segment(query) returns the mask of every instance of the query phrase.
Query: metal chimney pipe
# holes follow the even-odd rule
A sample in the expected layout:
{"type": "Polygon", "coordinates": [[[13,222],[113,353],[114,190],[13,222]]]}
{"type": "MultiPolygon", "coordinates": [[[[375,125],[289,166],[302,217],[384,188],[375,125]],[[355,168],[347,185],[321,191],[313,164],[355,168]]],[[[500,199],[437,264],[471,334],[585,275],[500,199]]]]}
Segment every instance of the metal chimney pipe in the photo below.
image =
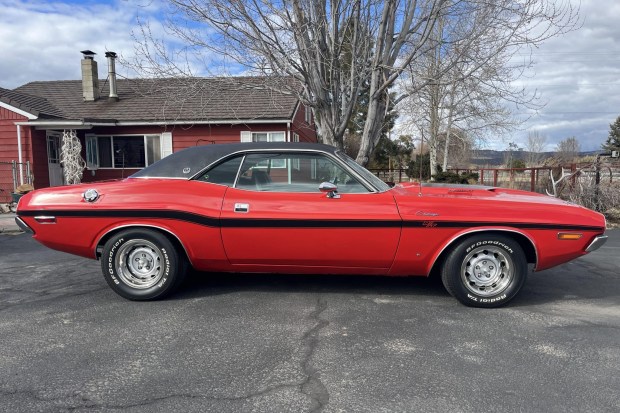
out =
{"type": "Polygon", "coordinates": [[[115,52],[106,52],[105,55],[108,61],[108,75],[110,88],[109,101],[119,101],[119,98],[117,92],[116,78],[115,67],[115,60],[116,56],[117,56],[115,52]]]}

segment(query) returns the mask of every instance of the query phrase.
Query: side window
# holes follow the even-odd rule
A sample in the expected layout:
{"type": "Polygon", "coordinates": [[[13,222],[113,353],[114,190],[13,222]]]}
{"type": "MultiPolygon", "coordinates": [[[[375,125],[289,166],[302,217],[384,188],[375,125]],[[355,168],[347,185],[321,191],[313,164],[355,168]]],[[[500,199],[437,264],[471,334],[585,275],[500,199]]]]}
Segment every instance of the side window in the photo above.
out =
{"type": "Polygon", "coordinates": [[[338,164],[329,158],[318,154],[285,153],[283,154],[250,154],[245,157],[237,184],[238,188],[247,190],[277,192],[319,192],[319,186],[321,182],[329,181],[336,184],[341,193],[364,193],[370,191],[338,164]]]}
{"type": "Polygon", "coordinates": [[[233,186],[243,157],[239,156],[223,162],[211,168],[197,179],[202,181],[212,183],[229,186],[233,186]]]}

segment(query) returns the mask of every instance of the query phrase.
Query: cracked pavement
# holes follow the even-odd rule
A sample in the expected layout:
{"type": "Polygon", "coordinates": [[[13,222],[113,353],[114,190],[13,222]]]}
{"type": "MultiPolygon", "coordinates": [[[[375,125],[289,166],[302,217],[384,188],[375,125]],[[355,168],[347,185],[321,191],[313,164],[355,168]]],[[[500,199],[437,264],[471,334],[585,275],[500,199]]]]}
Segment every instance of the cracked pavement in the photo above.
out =
{"type": "Polygon", "coordinates": [[[117,411],[138,412],[408,412],[483,411],[614,412],[620,410],[620,230],[611,230],[609,242],[597,252],[557,268],[531,275],[521,294],[506,308],[489,310],[466,308],[449,296],[435,279],[327,276],[191,274],[181,291],[165,301],[138,303],[122,299],[107,287],[97,262],[49,250],[25,235],[0,235],[0,411],[15,412],[117,411]]]}

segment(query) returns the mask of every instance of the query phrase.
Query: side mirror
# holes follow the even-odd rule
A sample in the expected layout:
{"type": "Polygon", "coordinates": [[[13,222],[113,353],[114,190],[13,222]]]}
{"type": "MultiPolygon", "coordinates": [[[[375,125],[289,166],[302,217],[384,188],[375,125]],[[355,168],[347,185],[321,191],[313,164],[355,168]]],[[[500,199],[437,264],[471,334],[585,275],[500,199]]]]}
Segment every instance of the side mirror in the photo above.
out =
{"type": "Polygon", "coordinates": [[[340,196],[337,191],[337,186],[334,184],[330,182],[322,182],[319,187],[319,190],[324,193],[326,193],[328,198],[336,199],[340,198],[340,196]]]}

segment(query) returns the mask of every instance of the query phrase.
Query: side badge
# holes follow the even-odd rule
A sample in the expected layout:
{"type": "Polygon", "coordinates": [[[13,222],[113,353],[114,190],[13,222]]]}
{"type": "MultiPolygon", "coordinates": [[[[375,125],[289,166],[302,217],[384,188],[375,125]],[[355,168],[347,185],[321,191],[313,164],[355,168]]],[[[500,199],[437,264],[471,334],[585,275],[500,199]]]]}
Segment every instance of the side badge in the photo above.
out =
{"type": "Polygon", "coordinates": [[[98,192],[94,189],[87,189],[82,195],[85,201],[89,202],[91,203],[96,201],[99,197],[99,196],[98,192]]]}
{"type": "Polygon", "coordinates": [[[183,170],[184,175],[185,174],[189,174],[191,170],[189,167],[185,167],[183,170]]]}

